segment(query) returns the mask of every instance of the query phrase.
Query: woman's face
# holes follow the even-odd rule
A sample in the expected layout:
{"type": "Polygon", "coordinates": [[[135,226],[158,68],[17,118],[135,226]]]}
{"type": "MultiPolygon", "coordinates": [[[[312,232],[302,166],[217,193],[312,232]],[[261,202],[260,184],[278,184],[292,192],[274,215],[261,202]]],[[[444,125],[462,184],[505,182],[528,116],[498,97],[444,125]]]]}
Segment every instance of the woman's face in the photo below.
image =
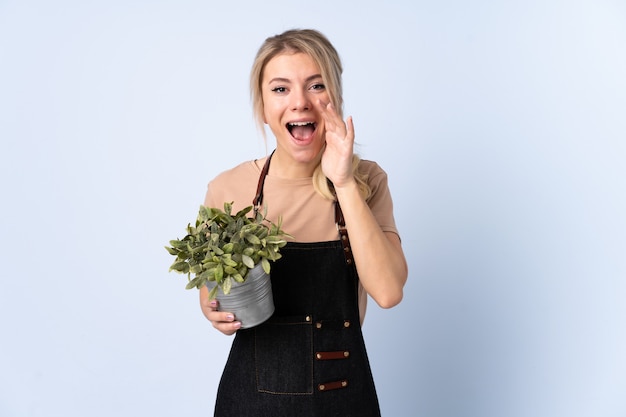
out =
{"type": "Polygon", "coordinates": [[[265,65],[262,82],[262,94],[264,106],[264,121],[268,124],[276,138],[277,144],[276,157],[280,160],[282,165],[289,164],[292,170],[297,170],[301,174],[305,171],[310,176],[318,163],[325,143],[323,121],[319,111],[321,101],[323,106],[330,101],[328,93],[322,80],[320,69],[309,55],[302,53],[286,53],[274,57],[265,65]]]}

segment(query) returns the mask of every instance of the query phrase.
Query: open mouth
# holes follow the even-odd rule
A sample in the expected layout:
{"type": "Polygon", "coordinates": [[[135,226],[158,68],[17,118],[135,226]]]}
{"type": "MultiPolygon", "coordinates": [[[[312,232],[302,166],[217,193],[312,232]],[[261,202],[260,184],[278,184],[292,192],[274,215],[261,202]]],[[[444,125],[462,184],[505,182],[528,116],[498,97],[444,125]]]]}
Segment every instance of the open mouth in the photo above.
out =
{"type": "Polygon", "coordinates": [[[305,140],[310,139],[314,134],[318,123],[312,122],[290,122],[292,123],[287,123],[286,127],[292,136],[297,140],[305,140]]]}

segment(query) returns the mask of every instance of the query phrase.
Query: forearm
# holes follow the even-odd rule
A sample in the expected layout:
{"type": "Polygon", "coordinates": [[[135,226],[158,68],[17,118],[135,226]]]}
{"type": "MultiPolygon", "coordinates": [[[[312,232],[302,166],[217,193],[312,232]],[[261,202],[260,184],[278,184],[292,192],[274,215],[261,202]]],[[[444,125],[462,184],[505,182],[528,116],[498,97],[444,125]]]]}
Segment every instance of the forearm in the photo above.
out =
{"type": "Polygon", "coordinates": [[[360,193],[356,182],[352,181],[344,186],[336,188],[336,193],[344,215],[357,270],[362,285],[369,295],[383,308],[389,308],[395,306],[401,301],[403,294],[403,288],[407,278],[408,270],[406,262],[398,236],[394,233],[382,231],[370,209],[360,193]]]}

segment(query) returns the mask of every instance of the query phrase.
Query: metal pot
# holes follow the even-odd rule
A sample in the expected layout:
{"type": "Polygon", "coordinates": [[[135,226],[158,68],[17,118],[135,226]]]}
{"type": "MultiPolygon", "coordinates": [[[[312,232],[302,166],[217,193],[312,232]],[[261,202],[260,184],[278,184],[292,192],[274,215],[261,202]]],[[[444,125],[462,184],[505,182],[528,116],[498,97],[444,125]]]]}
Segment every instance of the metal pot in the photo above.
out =
{"type": "MultiPolygon", "coordinates": [[[[271,317],[274,311],[274,306],[270,275],[266,274],[260,263],[253,268],[249,270],[244,283],[233,282],[230,293],[226,295],[220,291],[216,297],[219,302],[219,309],[223,311],[234,313],[236,319],[242,323],[241,329],[254,327],[262,323],[271,317]]],[[[209,291],[216,285],[215,281],[210,281],[206,284],[209,291]]]]}

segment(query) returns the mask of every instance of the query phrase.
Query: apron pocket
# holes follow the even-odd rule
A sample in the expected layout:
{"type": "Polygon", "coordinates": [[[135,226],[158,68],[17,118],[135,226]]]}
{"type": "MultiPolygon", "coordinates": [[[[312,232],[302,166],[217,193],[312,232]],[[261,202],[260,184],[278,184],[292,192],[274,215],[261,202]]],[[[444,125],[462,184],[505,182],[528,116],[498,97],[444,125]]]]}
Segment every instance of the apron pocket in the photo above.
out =
{"type": "Polygon", "coordinates": [[[255,328],[255,355],[257,390],[264,393],[279,394],[305,395],[313,393],[313,357],[312,327],[310,317],[296,316],[298,317],[274,317],[262,325],[255,328]]]}

